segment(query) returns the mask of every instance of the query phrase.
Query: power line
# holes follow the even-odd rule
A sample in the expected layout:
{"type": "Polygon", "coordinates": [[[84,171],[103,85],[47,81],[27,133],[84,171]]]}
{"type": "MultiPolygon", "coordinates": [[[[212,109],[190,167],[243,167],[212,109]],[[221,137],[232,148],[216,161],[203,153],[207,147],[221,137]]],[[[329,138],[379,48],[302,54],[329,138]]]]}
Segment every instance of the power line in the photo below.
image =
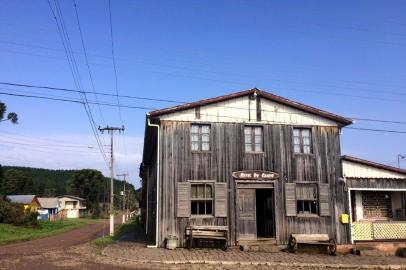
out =
{"type": "MultiPolygon", "coordinates": [[[[118,106],[118,110],[119,116],[122,126],[124,126],[124,124],[121,110],[119,94],[118,85],[118,77],[115,52],[115,47],[113,31],[112,13],[111,4],[111,0],[109,0],[108,3],[109,21],[110,29],[111,49],[111,53],[113,65],[114,72],[115,86],[116,97],[118,106]]],[[[125,137],[124,133],[121,137],[123,143],[125,156],[126,158],[128,154],[127,151],[125,137]]]]}
{"type": "MultiPolygon", "coordinates": [[[[78,92],[78,90],[74,90],[70,89],[54,87],[30,85],[5,82],[0,82],[0,84],[12,86],[32,88],[37,88],[41,89],[61,91],[72,92],[78,92]]],[[[181,104],[183,103],[187,103],[189,102],[177,100],[158,99],[146,97],[134,96],[124,95],[120,95],[120,97],[136,99],[141,100],[155,101],[173,103],[181,104]]],[[[373,122],[389,123],[398,124],[406,124],[406,122],[402,121],[385,120],[365,118],[353,117],[348,117],[354,120],[373,122]]],[[[135,107],[124,105],[120,105],[118,106],[128,108],[132,108],[149,109],[154,110],[157,108],[153,108],[134,106],[135,107]]],[[[262,109],[261,111],[265,112],[278,113],[284,113],[293,114],[306,115],[303,113],[279,112],[267,110],[262,109]]],[[[235,107],[229,106],[216,106],[219,107],[234,109],[249,110],[248,108],[235,107]]],[[[97,95],[112,96],[116,96],[113,94],[105,93],[101,92],[93,92],[97,95]]],[[[98,103],[99,104],[107,106],[115,106],[114,104],[98,103]]],[[[89,92],[84,91],[88,94],[89,92]]]]}
{"type": "MultiPolygon", "coordinates": [[[[406,131],[392,130],[380,129],[364,128],[344,127],[344,128],[348,129],[359,130],[370,131],[379,132],[396,133],[405,134],[406,132],[406,131]]],[[[223,118],[236,119],[250,121],[248,120],[250,119],[246,118],[231,116],[219,115],[215,115],[205,114],[201,113],[201,115],[214,117],[223,118]]],[[[16,96],[26,97],[35,98],[42,98],[44,97],[31,96],[6,93],[7,95],[16,96]]],[[[119,106],[121,107],[137,109],[141,109],[145,110],[148,109],[144,107],[130,106],[125,106],[121,105],[119,106]]],[[[275,121],[261,121],[262,123],[275,124],[285,124],[287,123],[275,121]]],[[[115,104],[104,104],[100,103],[101,105],[114,106],[118,106],[120,105],[115,104]]],[[[0,92],[0,95],[5,93],[0,92]]]]}
{"type": "Polygon", "coordinates": [[[406,134],[406,131],[390,130],[384,129],[380,129],[364,128],[347,127],[344,128],[349,129],[365,131],[382,132],[389,133],[395,133],[406,134]]]}
{"type": "MultiPolygon", "coordinates": [[[[119,95],[118,88],[118,80],[116,63],[115,56],[115,48],[114,44],[113,27],[112,19],[111,4],[111,0],[109,0],[108,3],[109,21],[110,29],[111,47],[111,51],[113,64],[115,83],[115,87],[117,102],[118,105],[120,105],[119,95]]],[[[122,116],[120,106],[118,108],[120,120],[122,125],[124,124],[122,118],[122,116]]]]}
{"type": "MultiPolygon", "coordinates": [[[[58,19],[51,4],[50,0],[48,0],[48,4],[55,20],[57,25],[58,30],[61,41],[65,50],[69,66],[77,89],[81,89],[81,85],[82,87],[79,71],[76,63],[75,58],[72,53],[72,49],[70,44],[69,36],[67,33],[63,17],[61,10],[59,6],[58,0],[54,0],[55,9],[58,14],[60,21],[58,19]]],[[[94,135],[100,151],[105,161],[108,167],[108,162],[99,138],[97,131],[96,125],[94,121],[93,116],[91,112],[91,109],[87,101],[86,93],[83,93],[83,99],[80,93],[79,95],[82,100],[85,110],[87,116],[93,133],[94,135]]]]}
{"type": "MultiPolygon", "coordinates": [[[[268,81],[277,81],[290,83],[301,84],[308,84],[317,86],[351,90],[367,92],[372,92],[389,94],[398,95],[406,95],[406,93],[395,91],[388,91],[365,89],[353,87],[332,85],[333,84],[325,84],[321,83],[300,81],[292,80],[287,80],[275,78],[270,79],[264,78],[259,78],[257,79],[268,81]]],[[[244,74],[240,74],[227,72],[221,72],[210,70],[199,69],[173,65],[163,64],[159,64],[143,61],[131,60],[132,63],[136,62],[137,63],[156,66],[175,69],[179,69],[188,71],[205,73],[217,75],[236,76],[240,77],[251,78],[251,77],[244,74]]],[[[378,85],[390,87],[404,88],[404,86],[384,84],[380,83],[375,83],[358,81],[344,80],[334,80],[337,81],[347,83],[352,83],[372,85],[378,85]]],[[[32,47],[57,51],[61,51],[59,49],[51,48],[38,45],[23,44],[14,42],[4,41],[0,41],[0,42],[23,46],[32,47]]],[[[94,56],[104,58],[112,58],[106,56],[91,54],[94,56]]],[[[32,55],[42,57],[47,57],[47,56],[38,55],[32,54],[32,55]]],[[[93,63],[96,65],[103,66],[107,66],[105,65],[93,63]]],[[[48,57],[50,58],[62,59],[63,58],[52,57],[48,57]]],[[[29,55],[28,53],[22,53],[29,55]]]]}
{"type": "MultiPolygon", "coordinates": [[[[76,17],[76,19],[80,35],[81,41],[82,46],[85,58],[85,60],[89,76],[92,88],[96,100],[98,103],[98,96],[94,93],[95,91],[95,86],[93,77],[90,66],[89,62],[85,45],[82,31],[79,18],[77,7],[76,0],[73,0],[76,17]]],[[[98,109],[100,117],[105,124],[105,120],[102,113],[100,106],[98,106],[98,109]]]]}
{"type": "Polygon", "coordinates": [[[67,148],[92,149],[93,147],[94,146],[86,145],[81,145],[65,144],[67,145],[59,144],[52,144],[41,142],[29,140],[23,138],[15,137],[4,135],[2,135],[0,139],[0,140],[4,138],[14,140],[12,141],[3,141],[6,142],[19,144],[26,145],[44,146],[57,147],[63,148],[67,148]]]}

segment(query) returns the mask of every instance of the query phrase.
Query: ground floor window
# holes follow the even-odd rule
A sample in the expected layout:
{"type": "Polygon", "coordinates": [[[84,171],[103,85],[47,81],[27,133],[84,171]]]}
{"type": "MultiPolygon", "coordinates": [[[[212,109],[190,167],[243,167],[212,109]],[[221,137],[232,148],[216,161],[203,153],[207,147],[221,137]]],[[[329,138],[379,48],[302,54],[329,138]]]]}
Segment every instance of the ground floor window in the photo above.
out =
{"type": "Polygon", "coordinates": [[[299,215],[318,214],[318,201],[317,184],[310,184],[304,183],[306,184],[296,184],[296,194],[297,214],[299,215]]]}
{"type": "Polygon", "coordinates": [[[363,219],[392,219],[392,200],[390,192],[377,192],[363,191],[362,195],[363,219]]]}
{"type": "Polygon", "coordinates": [[[213,185],[210,183],[192,183],[191,186],[191,214],[194,215],[213,215],[213,185]]]}

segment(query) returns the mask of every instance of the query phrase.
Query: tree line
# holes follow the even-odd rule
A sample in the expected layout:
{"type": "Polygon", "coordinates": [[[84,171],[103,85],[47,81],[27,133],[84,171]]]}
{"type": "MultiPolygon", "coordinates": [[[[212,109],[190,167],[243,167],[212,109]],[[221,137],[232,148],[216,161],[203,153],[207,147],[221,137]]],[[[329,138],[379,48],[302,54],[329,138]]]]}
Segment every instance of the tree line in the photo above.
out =
{"type": "MultiPolygon", "coordinates": [[[[110,179],[104,177],[100,171],[92,169],[72,170],[54,170],[37,168],[10,166],[0,166],[0,194],[4,195],[27,195],[32,194],[41,197],[55,197],[68,194],[86,199],[88,208],[95,215],[99,215],[104,209],[109,200],[109,185],[110,179]]],[[[124,182],[116,179],[114,181],[115,207],[120,209],[122,196],[119,194],[123,189],[124,182]]],[[[126,195],[129,196],[133,207],[139,198],[139,190],[136,190],[132,184],[126,183],[126,195]]]]}

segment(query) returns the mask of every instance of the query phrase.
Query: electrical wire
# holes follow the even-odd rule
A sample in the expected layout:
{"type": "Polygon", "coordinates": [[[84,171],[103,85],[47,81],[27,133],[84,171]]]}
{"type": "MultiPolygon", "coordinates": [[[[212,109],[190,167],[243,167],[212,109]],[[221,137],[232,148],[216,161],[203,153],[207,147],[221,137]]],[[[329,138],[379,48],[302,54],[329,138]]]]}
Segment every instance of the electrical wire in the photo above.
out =
{"type": "MultiPolygon", "coordinates": [[[[31,85],[6,82],[0,82],[0,84],[5,85],[21,87],[34,88],[50,90],[70,92],[78,92],[78,90],[46,86],[31,85]]],[[[159,99],[147,97],[134,96],[124,95],[119,95],[122,97],[132,99],[151,101],[164,102],[180,104],[189,103],[185,101],[175,100],[159,99]]],[[[406,122],[404,121],[387,120],[375,119],[356,117],[347,117],[354,120],[362,121],[386,123],[401,124],[406,124],[406,122]]],[[[284,113],[290,114],[307,115],[303,113],[299,113],[285,112],[266,110],[262,109],[261,112],[279,113],[283,114],[284,113]]],[[[131,108],[135,108],[155,110],[157,108],[152,108],[136,106],[134,107],[126,105],[120,105],[120,107],[131,108]]],[[[250,110],[251,109],[238,107],[217,105],[216,107],[226,108],[233,109],[250,110]]],[[[112,94],[101,92],[95,92],[96,95],[111,96],[116,96],[112,94]]],[[[114,106],[116,105],[106,103],[105,106],[114,106]]],[[[87,93],[91,93],[89,92],[85,91],[87,93]]]]}
{"type": "MultiPolygon", "coordinates": [[[[364,128],[344,127],[344,128],[356,130],[370,131],[379,132],[396,133],[405,134],[406,132],[406,131],[392,130],[380,129],[364,128]]],[[[200,115],[207,116],[221,118],[237,119],[242,120],[249,121],[249,119],[247,118],[238,117],[232,116],[218,115],[202,114],[200,115]]],[[[0,92],[0,95],[3,94],[14,96],[24,97],[35,98],[45,98],[43,97],[35,96],[31,96],[18,94],[6,93],[0,92]]],[[[137,109],[144,109],[142,110],[148,109],[144,107],[132,106],[125,106],[121,105],[119,106],[121,107],[137,109]]],[[[287,123],[275,121],[261,121],[262,123],[275,124],[285,124],[287,123]]],[[[114,106],[118,106],[120,105],[115,104],[102,104],[101,102],[101,105],[114,106]]],[[[66,101],[68,100],[64,100],[62,101],[66,101]]],[[[76,102],[78,101],[74,101],[72,102],[76,102]]],[[[52,99],[55,100],[57,99],[52,99]]]]}
{"type": "MultiPolygon", "coordinates": [[[[89,62],[85,44],[82,30],[79,17],[77,5],[76,0],[73,0],[74,8],[76,17],[76,21],[78,26],[78,30],[79,30],[82,47],[86,64],[90,80],[93,94],[94,94],[96,101],[99,102],[98,97],[94,92],[96,91],[95,89],[95,85],[94,81],[89,62]]],[[[97,106],[100,117],[105,125],[106,125],[106,122],[103,116],[103,114],[100,106],[97,106]]]]}
{"type": "MultiPolygon", "coordinates": [[[[58,0],[54,0],[56,14],[50,1],[48,0],[48,4],[54,18],[56,22],[60,38],[66,53],[67,58],[70,69],[77,89],[81,89],[83,90],[80,78],[80,76],[75,59],[72,53],[72,49],[70,44],[69,36],[67,33],[63,17],[61,10],[59,6],[58,0]],[[60,19],[59,21],[56,12],[60,19]]],[[[87,116],[93,133],[95,137],[97,143],[99,147],[99,150],[103,157],[105,161],[107,166],[108,166],[107,158],[101,143],[100,138],[98,134],[96,125],[94,121],[93,116],[91,112],[91,109],[87,101],[86,93],[82,93],[83,97],[80,95],[87,116]]]]}

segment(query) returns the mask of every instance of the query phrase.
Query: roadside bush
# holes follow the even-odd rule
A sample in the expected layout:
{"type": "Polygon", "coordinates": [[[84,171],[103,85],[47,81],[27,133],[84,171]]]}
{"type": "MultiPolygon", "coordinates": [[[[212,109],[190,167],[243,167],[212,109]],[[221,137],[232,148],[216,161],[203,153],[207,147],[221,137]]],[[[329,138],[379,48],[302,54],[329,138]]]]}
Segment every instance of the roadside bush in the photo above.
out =
{"type": "Polygon", "coordinates": [[[9,224],[14,223],[14,218],[16,215],[16,210],[12,205],[12,204],[5,200],[1,198],[0,199],[0,223],[7,223],[9,224]]]}
{"type": "Polygon", "coordinates": [[[38,220],[38,213],[36,212],[32,212],[28,210],[26,211],[25,212],[22,220],[22,224],[21,225],[32,227],[37,227],[39,225],[38,220]]]}
{"type": "Polygon", "coordinates": [[[38,212],[31,212],[29,208],[25,210],[22,204],[11,203],[8,201],[0,198],[0,223],[4,223],[11,224],[18,226],[22,225],[32,227],[38,226],[38,212]]]}

